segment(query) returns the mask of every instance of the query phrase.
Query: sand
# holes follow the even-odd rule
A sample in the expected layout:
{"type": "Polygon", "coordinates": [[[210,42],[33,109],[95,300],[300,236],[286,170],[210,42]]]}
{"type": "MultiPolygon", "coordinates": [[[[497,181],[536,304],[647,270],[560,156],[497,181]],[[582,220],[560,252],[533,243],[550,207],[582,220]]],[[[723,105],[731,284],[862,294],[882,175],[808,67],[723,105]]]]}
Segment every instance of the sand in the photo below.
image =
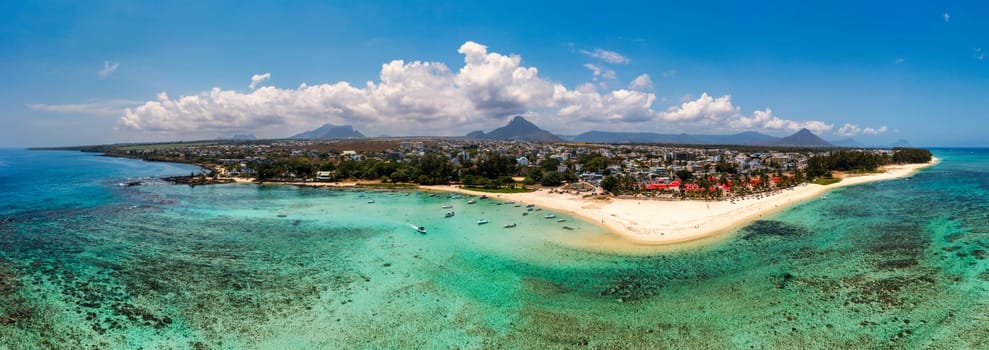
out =
{"type": "MultiPolygon", "coordinates": [[[[601,226],[628,243],[639,245],[667,245],[701,240],[731,231],[750,222],[810,199],[819,198],[828,190],[871,182],[902,178],[910,176],[920,169],[936,164],[939,160],[935,157],[930,163],[887,166],[879,173],[844,177],[840,182],[829,185],[804,184],[797,187],[742,200],[728,201],[677,200],[671,201],[643,199],[585,198],[581,195],[552,193],[547,189],[529,193],[505,194],[486,194],[500,199],[528,203],[577,216],[601,226]]],[[[482,193],[453,186],[420,186],[424,189],[476,194],[482,193]]]]}

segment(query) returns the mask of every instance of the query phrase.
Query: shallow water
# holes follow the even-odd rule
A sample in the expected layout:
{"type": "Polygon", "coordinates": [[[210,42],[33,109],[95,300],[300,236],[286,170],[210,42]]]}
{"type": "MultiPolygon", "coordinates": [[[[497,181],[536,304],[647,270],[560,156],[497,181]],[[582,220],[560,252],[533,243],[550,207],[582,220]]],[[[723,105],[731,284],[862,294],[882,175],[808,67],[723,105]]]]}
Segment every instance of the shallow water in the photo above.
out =
{"type": "Polygon", "coordinates": [[[559,242],[604,234],[598,227],[558,213],[566,222],[542,218],[543,213],[490,199],[467,205],[467,199],[416,192],[336,190],[254,185],[172,186],[158,183],[130,188],[115,185],[129,178],[187,173],[195,168],[71,153],[0,150],[1,167],[0,238],[0,347],[13,348],[413,348],[683,348],[986,347],[989,228],[989,152],[982,150],[935,150],[942,163],[911,178],[844,188],[738,230],[719,243],[682,251],[626,256],[573,249],[559,242]],[[429,234],[419,235],[409,225],[425,225],[429,234]],[[492,222],[479,227],[480,217],[492,222]]]}

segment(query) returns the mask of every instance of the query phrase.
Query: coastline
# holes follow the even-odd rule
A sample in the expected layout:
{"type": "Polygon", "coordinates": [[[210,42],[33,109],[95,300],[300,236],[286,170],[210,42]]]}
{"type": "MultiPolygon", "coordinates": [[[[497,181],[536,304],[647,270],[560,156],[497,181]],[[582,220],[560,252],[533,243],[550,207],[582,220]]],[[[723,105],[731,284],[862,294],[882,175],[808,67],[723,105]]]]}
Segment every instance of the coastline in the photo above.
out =
{"type": "Polygon", "coordinates": [[[602,227],[619,239],[615,241],[600,237],[592,242],[569,242],[575,245],[590,248],[598,248],[602,244],[625,250],[631,246],[661,246],[679,244],[713,238],[763,217],[822,195],[832,189],[868,183],[909,177],[921,169],[937,164],[940,160],[935,157],[929,163],[883,166],[884,172],[846,177],[839,182],[829,185],[805,184],[761,197],[730,201],[701,201],[697,200],[667,201],[606,198],[608,199],[585,198],[579,195],[551,193],[546,189],[528,193],[496,194],[476,192],[449,185],[441,186],[419,186],[423,189],[476,195],[485,194],[494,198],[528,203],[576,216],[602,227]]]}

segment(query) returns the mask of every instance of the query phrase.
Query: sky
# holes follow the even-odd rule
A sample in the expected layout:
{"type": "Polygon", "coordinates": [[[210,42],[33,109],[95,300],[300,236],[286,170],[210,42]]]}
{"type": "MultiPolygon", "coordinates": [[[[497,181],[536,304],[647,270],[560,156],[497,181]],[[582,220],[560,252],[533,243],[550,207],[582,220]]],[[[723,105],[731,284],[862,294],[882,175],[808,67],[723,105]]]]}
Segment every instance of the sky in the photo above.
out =
{"type": "Polygon", "coordinates": [[[989,146],[989,123],[984,121],[989,105],[989,3],[974,1],[917,1],[897,2],[693,1],[606,3],[599,2],[287,1],[90,1],[1,2],[0,10],[0,147],[53,146],[225,138],[248,133],[261,138],[282,138],[326,124],[351,125],[368,136],[462,135],[475,130],[491,131],[519,114],[552,133],[571,135],[592,130],[700,134],[728,134],[752,130],[781,137],[806,127],[829,141],[847,138],[878,146],[904,139],[917,146],[989,146]]]}

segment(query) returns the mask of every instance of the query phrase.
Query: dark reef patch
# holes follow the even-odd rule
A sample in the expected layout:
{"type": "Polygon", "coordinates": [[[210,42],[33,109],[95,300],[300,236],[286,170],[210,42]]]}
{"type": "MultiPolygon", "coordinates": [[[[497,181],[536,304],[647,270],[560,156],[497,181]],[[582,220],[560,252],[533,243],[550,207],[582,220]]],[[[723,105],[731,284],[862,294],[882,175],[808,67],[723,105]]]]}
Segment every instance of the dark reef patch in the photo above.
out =
{"type": "Polygon", "coordinates": [[[742,230],[742,239],[748,240],[757,239],[763,237],[785,237],[805,235],[810,232],[806,228],[793,224],[778,221],[764,220],[757,220],[746,226],[742,230]]]}

